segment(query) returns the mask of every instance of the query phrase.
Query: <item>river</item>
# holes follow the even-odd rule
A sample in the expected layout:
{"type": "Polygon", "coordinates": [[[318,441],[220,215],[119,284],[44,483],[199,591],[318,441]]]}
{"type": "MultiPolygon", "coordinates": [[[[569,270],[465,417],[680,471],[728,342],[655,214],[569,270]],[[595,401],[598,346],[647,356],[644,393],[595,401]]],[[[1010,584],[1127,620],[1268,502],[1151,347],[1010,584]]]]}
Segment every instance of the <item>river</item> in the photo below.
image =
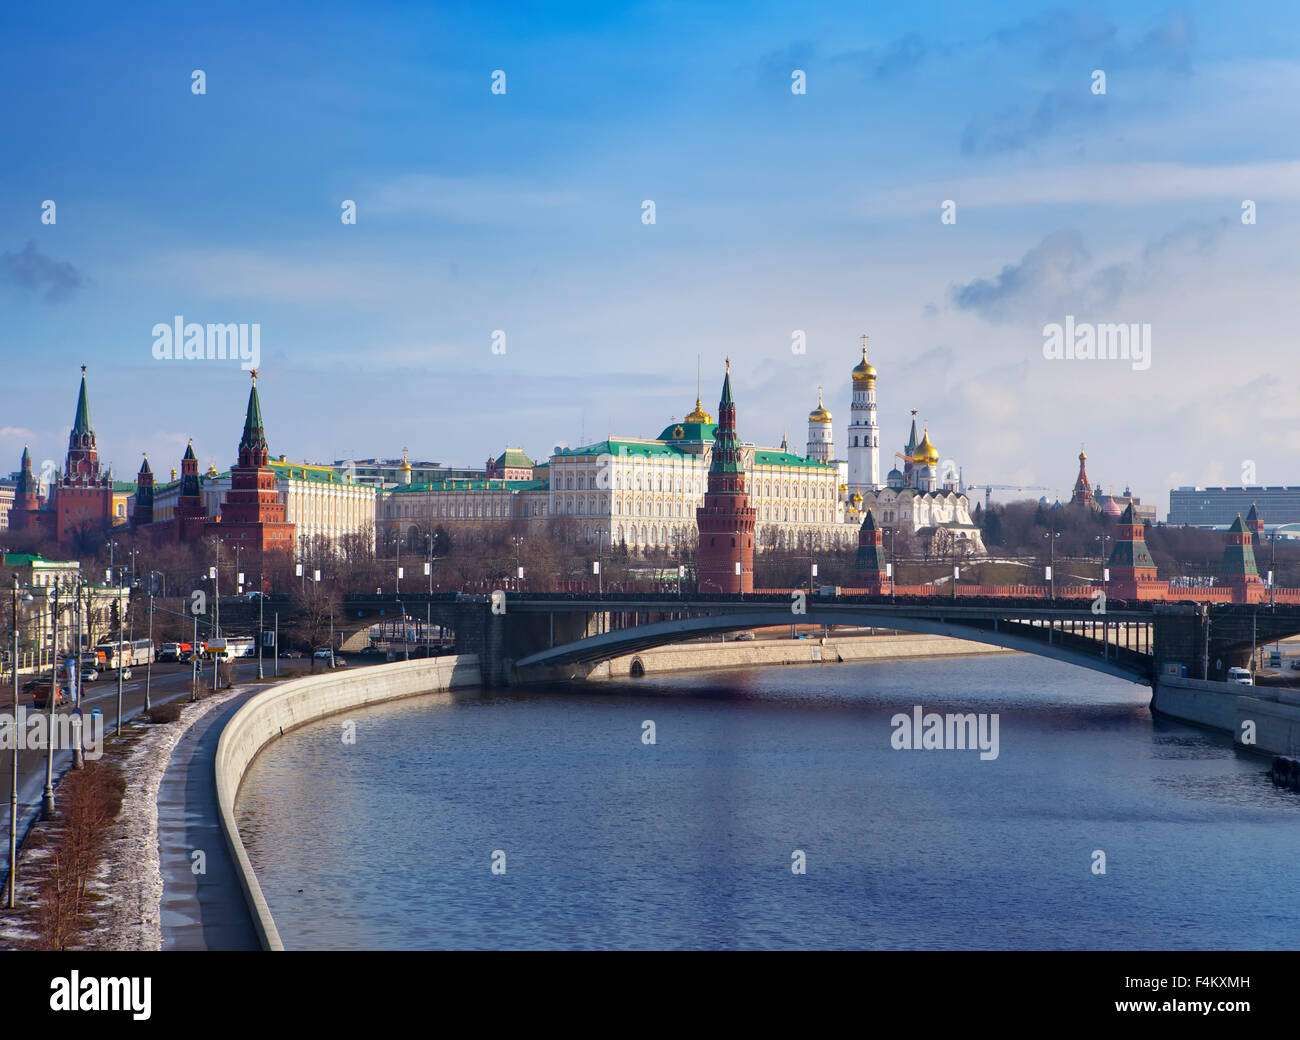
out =
{"type": "Polygon", "coordinates": [[[1150,717],[1147,688],[1035,657],[1018,655],[783,667],[674,675],[619,683],[430,695],[327,719],[291,732],[253,762],[237,802],[238,823],[282,937],[289,949],[564,948],[917,948],[989,949],[1292,948],[1300,928],[1300,887],[1294,883],[1300,840],[1300,796],[1271,786],[1264,760],[1236,753],[1224,737],[1150,717]],[[892,717],[923,711],[997,714],[999,741],[995,760],[970,750],[901,750],[891,747],[892,717]],[[655,744],[644,743],[645,722],[653,722],[655,744]]]}

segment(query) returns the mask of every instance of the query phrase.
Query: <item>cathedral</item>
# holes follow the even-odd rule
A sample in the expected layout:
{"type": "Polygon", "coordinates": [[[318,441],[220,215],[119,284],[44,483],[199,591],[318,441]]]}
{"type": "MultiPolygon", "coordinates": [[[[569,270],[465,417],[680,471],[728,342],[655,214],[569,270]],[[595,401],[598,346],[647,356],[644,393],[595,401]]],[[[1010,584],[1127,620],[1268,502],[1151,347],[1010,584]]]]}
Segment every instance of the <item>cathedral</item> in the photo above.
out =
{"type": "Polygon", "coordinates": [[[926,426],[918,437],[915,409],[907,442],[895,458],[897,463],[882,480],[881,442],[877,403],[877,371],[867,358],[866,339],[864,335],[860,362],[851,370],[850,420],[847,431],[847,460],[840,462],[830,459],[833,451],[833,425],[831,413],[825,408],[820,387],[817,407],[809,414],[807,456],[841,466],[841,497],[844,523],[858,526],[870,510],[877,525],[903,530],[929,540],[935,552],[972,556],[986,553],[980,531],[970,515],[969,501],[961,489],[959,470],[952,460],[942,460],[926,426]]]}

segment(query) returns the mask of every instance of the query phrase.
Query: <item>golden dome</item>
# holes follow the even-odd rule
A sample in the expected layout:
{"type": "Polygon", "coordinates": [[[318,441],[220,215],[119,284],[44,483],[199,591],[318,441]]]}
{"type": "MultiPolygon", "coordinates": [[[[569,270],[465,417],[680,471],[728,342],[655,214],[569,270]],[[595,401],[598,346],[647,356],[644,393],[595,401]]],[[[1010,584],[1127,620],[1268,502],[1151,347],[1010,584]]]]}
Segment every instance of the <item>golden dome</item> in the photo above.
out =
{"type": "Polygon", "coordinates": [[[850,497],[850,501],[856,506],[860,505],[863,500],[862,494],[855,492],[850,497]]]}
{"type": "Polygon", "coordinates": [[[822,397],[822,388],[818,387],[818,405],[816,409],[809,413],[809,422],[832,423],[832,414],[823,406],[822,397]]]}
{"type": "Polygon", "coordinates": [[[404,448],[402,462],[399,468],[402,473],[410,473],[412,469],[407,458],[407,450],[404,448]]]}
{"type": "Polygon", "coordinates": [[[712,424],[713,419],[708,413],[703,410],[700,398],[697,393],[697,397],[694,410],[687,415],[684,421],[688,423],[712,424]]]}
{"type": "Polygon", "coordinates": [[[927,425],[921,442],[917,445],[916,454],[912,459],[913,463],[925,465],[936,465],[939,460],[938,450],[928,437],[928,427],[927,425]]]}
{"type": "Polygon", "coordinates": [[[854,382],[874,382],[876,378],[876,369],[867,361],[866,352],[865,344],[862,349],[862,361],[852,369],[852,377],[854,382]]]}

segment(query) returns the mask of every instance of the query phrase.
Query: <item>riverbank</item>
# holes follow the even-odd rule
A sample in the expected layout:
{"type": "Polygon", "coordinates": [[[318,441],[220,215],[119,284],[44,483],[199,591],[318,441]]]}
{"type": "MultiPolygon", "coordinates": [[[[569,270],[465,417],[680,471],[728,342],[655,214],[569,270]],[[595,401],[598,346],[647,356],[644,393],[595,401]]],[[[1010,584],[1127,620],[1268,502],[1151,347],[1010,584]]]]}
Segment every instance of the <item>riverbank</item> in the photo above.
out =
{"type": "Polygon", "coordinates": [[[245,771],[261,750],[287,732],[320,719],[346,711],[437,691],[479,686],[481,677],[478,658],[470,654],[395,663],[295,679],[268,689],[241,707],[222,730],[216,753],[215,770],[217,805],[221,827],[263,950],[280,950],[284,947],[241,838],[235,818],[235,802],[245,771]]]}
{"type": "Polygon", "coordinates": [[[939,636],[905,633],[884,635],[836,636],[826,639],[761,639],[706,643],[686,643],[653,648],[600,663],[587,675],[587,679],[618,679],[685,671],[818,663],[823,664],[997,654],[1014,654],[1018,652],[987,644],[939,636]]]}

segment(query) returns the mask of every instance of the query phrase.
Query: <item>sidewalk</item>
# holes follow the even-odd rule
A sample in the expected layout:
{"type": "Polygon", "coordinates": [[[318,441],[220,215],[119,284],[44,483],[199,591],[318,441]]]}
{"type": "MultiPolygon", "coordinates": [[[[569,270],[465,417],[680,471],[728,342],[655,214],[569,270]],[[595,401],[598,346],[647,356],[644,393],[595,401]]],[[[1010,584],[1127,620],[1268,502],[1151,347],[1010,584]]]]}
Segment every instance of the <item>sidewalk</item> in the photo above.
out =
{"type": "Polygon", "coordinates": [[[157,793],[159,862],[163,885],[160,921],[163,949],[206,950],[257,950],[261,949],[236,871],[218,821],[214,769],[216,747],[223,726],[247,699],[265,687],[259,687],[202,717],[177,745],[157,793]],[[196,876],[192,870],[192,851],[201,850],[206,856],[206,874],[196,876]]]}

